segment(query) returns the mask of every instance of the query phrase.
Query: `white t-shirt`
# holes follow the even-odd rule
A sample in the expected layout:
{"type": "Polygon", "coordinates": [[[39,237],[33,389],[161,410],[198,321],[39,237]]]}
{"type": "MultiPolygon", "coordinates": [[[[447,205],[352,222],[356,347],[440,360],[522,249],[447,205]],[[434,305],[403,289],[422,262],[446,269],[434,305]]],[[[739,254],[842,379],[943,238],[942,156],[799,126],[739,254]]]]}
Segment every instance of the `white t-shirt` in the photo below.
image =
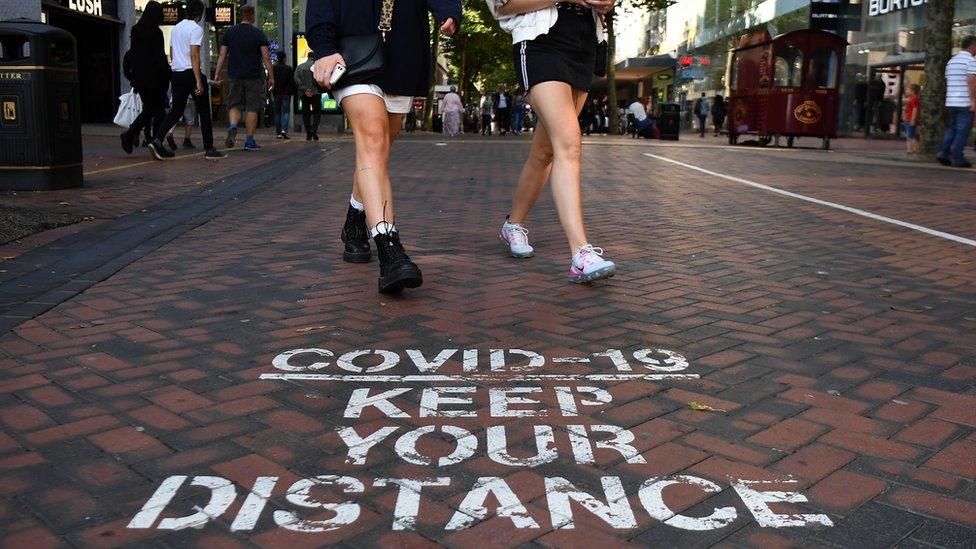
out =
{"type": "Polygon", "coordinates": [[[499,99],[497,107],[500,108],[506,108],[508,107],[506,98],[504,93],[499,93],[499,99]]]}
{"type": "Polygon", "coordinates": [[[204,35],[202,27],[194,21],[188,19],[184,19],[174,27],[171,32],[171,48],[173,58],[171,64],[172,69],[174,72],[192,69],[190,53],[190,47],[194,45],[202,47],[203,35],[204,35]]]}
{"type": "Polygon", "coordinates": [[[628,107],[628,111],[634,116],[635,120],[639,122],[643,121],[647,118],[647,114],[644,106],[640,101],[636,101],[628,107]]]}
{"type": "Polygon", "coordinates": [[[970,107],[971,101],[967,81],[968,75],[976,75],[976,58],[966,50],[962,50],[950,59],[945,70],[947,91],[945,106],[950,107],[970,107]]]}

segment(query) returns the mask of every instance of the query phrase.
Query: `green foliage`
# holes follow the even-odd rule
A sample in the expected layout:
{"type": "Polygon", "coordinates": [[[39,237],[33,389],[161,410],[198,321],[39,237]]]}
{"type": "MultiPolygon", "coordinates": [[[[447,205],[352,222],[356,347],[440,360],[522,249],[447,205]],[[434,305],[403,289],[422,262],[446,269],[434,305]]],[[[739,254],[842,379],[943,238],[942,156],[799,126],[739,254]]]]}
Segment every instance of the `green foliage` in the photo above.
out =
{"type": "Polygon", "coordinates": [[[458,32],[452,38],[445,40],[443,50],[448,58],[453,72],[452,80],[457,83],[463,99],[467,102],[477,101],[480,94],[496,88],[498,84],[504,82],[510,83],[515,79],[512,64],[512,45],[510,35],[502,30],[489,11],[485,0],[462,0],[462,7],[464,20],[458,32]]]}

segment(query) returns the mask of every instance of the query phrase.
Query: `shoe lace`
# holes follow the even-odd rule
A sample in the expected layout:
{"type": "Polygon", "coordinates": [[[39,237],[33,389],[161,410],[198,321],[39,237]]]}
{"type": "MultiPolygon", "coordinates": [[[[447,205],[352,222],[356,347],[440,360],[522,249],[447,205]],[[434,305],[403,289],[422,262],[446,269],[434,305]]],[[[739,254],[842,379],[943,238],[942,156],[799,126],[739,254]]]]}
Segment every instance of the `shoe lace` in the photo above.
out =
{"type": "Polygon", "coordinates": [[[387,202],[384,202],[382,223],[387,225],[386,237],[383,241],[382,246],[390,262],[393,263],[403,260],[409,260],[409,256],[406,253],[400,241],[398,233],[396,229],[395,220],[392,224],[386,220],[386,216],[387,202]]]}
{"type": "Polygon", "coordinates": [[[590,244],[585,245],[580,247],[577,252],[577,256],[579,259],[579,264],[581,267],[587,264],[597,260],[598,257],[601,261],[604,253],[603,249],[599,247],[596,247],[590,244]]]}
{"type": "Polygon", "coordinates": [[[509,238],[512,243],[520,245],[528,245],[528,229],[521,225],[515,224],[507,224],[506,230],[509,234],[509,238]]]}

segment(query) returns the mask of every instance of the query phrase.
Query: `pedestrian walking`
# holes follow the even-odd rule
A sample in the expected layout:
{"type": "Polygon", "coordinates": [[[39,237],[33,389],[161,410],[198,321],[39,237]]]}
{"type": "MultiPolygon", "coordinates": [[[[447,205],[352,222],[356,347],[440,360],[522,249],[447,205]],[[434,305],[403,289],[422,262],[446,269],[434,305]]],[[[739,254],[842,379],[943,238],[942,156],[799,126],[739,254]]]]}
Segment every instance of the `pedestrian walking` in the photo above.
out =
{"type": "Polygon", "coordinates": [[[709,102],[704,91],[702,92],[699,98],[694,102],[693,109],[694,114],[697,116],[700,135],[704,139],[707,126],[707,118],[710,112],[709,102]]]}
{"type": "Polygon", "coordinates": [[[513,104],[513,97],[507,90],[507,84],[500,84],[497,91],[493,97],[493,103],[495,107],[495,121],[498,125],[499,135],[506,135],[510,129],[511,121],[511,111],[513,104]]]}
{"type": "Polygon", "coordinates": [[[254,139],[259,115],[265,108],[268,90],[275,87],[274,71],[270,57],[270,44],[264,33],[255,26],[255,6],[245,5],[240,8],[240,22],[226,31],[222,37],[216,69],[215,81],[219,83],[224,65],[227,64],[229,84],[228,98],[229,108],[228,117],[229,125],[225,145],[228,149],[234,147],[239,124],[244,112],[246,136],[244,150],[255,151],[261,148],[254,139]]]}
{"type": "Polygon", "coordinates": [[[453,137],[461,134],[461,125],[464,108],[463,104],[455,86],[451,86],[450,91],[445,96],[443,100],[443,117],[444,115],[443,133],[453,137]]]}
{"type": "Polygon", "coordinates": [[[962,40],[961,49],[947,64],[945,71],[946,81],[946,98],[945,102],[948,126],[936,156],[937,160],[944,165],[967,168],[973,165],[964,158],[964,148],[971,129],[976,111],[976,36],[970,35],[962,40]]]}
{"type": "Polygon", "coordinates": [[[274,115],[277,139],[289,139],[287,132],[289,128],[292,96],[296,94],[295,75],[295,70],[286,62],[287,58],[285,51],[277,51],[276,56],[276,62],[273,67],[274,79],[274,87],[273,91],[274,99],[274,115]]]}
{"type": "Polygon", "coordinates": [[[490,96],[486,96],[482,101],[480,109],[481,111],[481,123],[482,127],[481,132],[482,135],[492,135],[492,115],[494,108],[494,104],[490,96]]]}
{"type": "Polygon", "coordinates": [[[142,111],[120,136],[121,147],[127,154],[131,154],[141,132],[145,131],[149,136],[155,129],[153,124],[161,122],[165,114],[166,104],[166,97],[171,75],[170,66],[164,50],[164,37],[160,27],[163,21],[163,6],[154,0],[149,0],[139,20],[133,27],[130,34],[130,48],[124,59],[123,68],[134,90],[139,96],[143,104],[142,111]]]}
{"type": "Polygon", "coordinates": [[[588,101],[584,99],[584,104],[578,116],[579,123],[581,130],[581,132],[588,136],[590,135],[594,127],[594,123],[596,114],[594,105],[596,100],[588,101]]]}
{"type": "Polygon", "coordinates": [[[319,137],[317,133],[321,116],[321,96],[315,83],[312,70],[315,59],[312,51],[308,51],[307,60],[296,68],[294,79],[296,94],[299,101],[303,124],[306,134],[306,141],[318,141],[319,137]]]}
{"type": "Polygon", "coordinates": [[[588,8],[577,2],[560,2],[540,9],[538,0],[489,0],[488,5],[503,29],[512,34],[516,74],[538,116],[530,153],[521,173],[510,210],[500,230],[500,238],[512,257],[527,258],[534,254],[524,223],[547,180],[551,178],[551,188],[559,217],[570,247],[569,279],[576,284],[613,276],[616,268],[614,263],[603,258],[603,250],[591,244],[585,232],[580,171],[582,139],[578,119],[597,66],[597,46],[604,38],[602,15],[613,8],[614,0],[587,0],[588,8]]]}
{"type": "Polygon", "coordinates": [[[306,16],[307,37],[316,59],[313,69],[315,81],[334,92],[353,130],[356,150],[356,167],[346,220],[340,236],[344,246],[343,259],[350,262],[367,263],[371,256],[369,237],[375,242],[380,265],[379,291],[385,293],[422,285],[422,272],[405,252],[397,229],[392,187],[388,166],[391,145],[403,122],[403,118],[413,107],[413,97],[426,95],[430,88],[430,42],[428,6],[443,35],[451,36],[456,32],[461,16],[461,0],[360,0],[308,0],[306,16]],[[350,69],[364,60],[351,57],[354,48],[348,47],[350,36],[361,45],[364,39],[377,47],[365,48],[367,52],[384,51],[382,68],[376,71],[344,73],[334,86],[329,82],[337,64],[350,69]],[[351,56],[344,60],[343,51],[351,56]]]}
{"type": "Polygon", "coordinates": [[[711,108],[711,113],[714,130],[714,136],[717,137],[722,133],[727,113],[727,104],[722,95],[716,95],[714,102],[711,108]]]}
{"type": "Polygon", "coordinates": [[[907,93],[907,97],[905,104],[902,122],[904,132],[906,140],[906,154],[917,154],[919,151],[919,143],[917,131],[918,122],[920,118],[920,84],[910,84],[907,93]]]}
{"type": "Polygon", "coordinates": [[[173,27],[170,37],[172,60],[171,68],[172,72],[171,83],[172,105],[160,124],[154,131],[154,138],[148,147],[153,157],[158,160],[174,157],[175,153],[164,145],[161,140],[167,135],[184,113],[187,101],[192,97],[199,118],[206,159],[216,160],[225,158],[226,154],[214,148],[210,104],[210,91],[206,76],[202,72],[202,54],[203,30],[199,23],[203,17],[205,9],[202,0],[186,0],[185,19],[173,27]]]}
{"type": "MultiPolygon", "coordinates": [[[[197,149],[191,139],[193,127],[198,124],[198,117],[196,111],[195,102],[188,101],[185,108],[181,121],[184,125],[184,137],[180,147],[192,150],[197,149]]],[[[166,135],[166,141],[171,150],[175,150],[177,146],[174,135],[175,127],[166,135]]]]}
{"type": "Polygon", "coordinates": [[[525,91],[519,85],[516,90],[513,101],[513,105],[512,130],[515,135],[521,135],[524,125],[524,117],[527,104],[525,91]]]}

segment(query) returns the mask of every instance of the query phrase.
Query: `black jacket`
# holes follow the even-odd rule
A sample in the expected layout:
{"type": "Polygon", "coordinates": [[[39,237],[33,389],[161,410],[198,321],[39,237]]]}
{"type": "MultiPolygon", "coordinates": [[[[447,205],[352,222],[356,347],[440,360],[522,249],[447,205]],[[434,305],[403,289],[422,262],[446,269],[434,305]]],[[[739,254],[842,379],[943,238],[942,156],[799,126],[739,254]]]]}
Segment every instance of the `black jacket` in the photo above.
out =
{"type": "MultiPolygon", "coordinates": [[[[461,0],[396,0],[391,24],[392,30],[387,37],[384,53],[385,61],[383,74],[371,83],[379,85],[385,93],[393,95],[426,96],[430,87],[430,41],[428,9],[439,25],[449,18],[454,18],[457,23],[461,22],[461,0]]],[[[342,37],[379,33],[378,28],[382,0],[308,0],[306,12],[306,37],[316,59],[338,53],[342,37]]]]}
{"type": "Polygon", "coordinates": [[[171,73],[170,66],[164,51],[164,39],[163,34],[159,27],[135,25],[131,31],[130,40],[130,48],[125,57],[124,61],[126,76],[134,88],[155,89],[164,89],[168,87],[171,73]]]}
{"type": "MultiPolygon", "coordinates": [[[[510,109],[514,106],[513,103],[513,97],[511,93],[505,91],[504,95],[506,100],[506,107],[504,108],[510,109]]],[[[495,109],[497,112],[501,93],[497,92],[492,95],[492,101],[495,109]]]]}
{"type": "Polygon", "coordinates": [[[296,95],[296,87],[294,79],[294,70],[291,66],[284,63],[275,63],[273,66],[273,72],[275,81],[274,90],[274,95],[279,97],[288,96],[296,95]]]}

